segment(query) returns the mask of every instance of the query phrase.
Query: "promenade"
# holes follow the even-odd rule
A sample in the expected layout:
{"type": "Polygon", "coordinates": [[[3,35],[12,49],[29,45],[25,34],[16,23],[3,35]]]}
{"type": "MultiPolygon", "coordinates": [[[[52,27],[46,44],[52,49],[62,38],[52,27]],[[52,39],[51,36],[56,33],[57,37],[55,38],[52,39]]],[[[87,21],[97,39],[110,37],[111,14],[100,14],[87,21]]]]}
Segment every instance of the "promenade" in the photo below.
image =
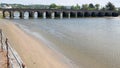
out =
{"type": "Polygon", "coordinates": [[[1,50],[1,47],[0,50],[0,68],[7,68],[7,60],[6,53],[1,50]]]}

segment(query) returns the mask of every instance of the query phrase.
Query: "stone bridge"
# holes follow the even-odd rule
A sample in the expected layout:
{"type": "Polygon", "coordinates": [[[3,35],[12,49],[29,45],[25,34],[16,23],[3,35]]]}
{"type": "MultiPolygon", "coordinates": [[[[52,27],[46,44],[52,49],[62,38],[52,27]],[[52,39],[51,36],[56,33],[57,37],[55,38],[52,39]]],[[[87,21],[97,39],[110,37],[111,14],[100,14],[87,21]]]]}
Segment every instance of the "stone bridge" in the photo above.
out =
{"type": "Polygon", "coordinates": [[[15,11],[19,12],[19,16],[20,18],[24,18],[25,14],[25,12],[28,12],[28,17],[33,18],[35,13],[37,13],[37,17],[40,18],[38,17],[46,19],[47,18],[53,18],[51,19],[58,18],[72,18],[87,17],[117,17],[119,15],[117,11],[102,11],[98,10],[100,11],[96,10],[94,11],[82,10],[78,10],[64,9],[22,9],[18,8],[20,9],[16,8],[12,9],[14,8],[10,9],[0,9],[2,11],[4,19],[6,16],[5,12],[8,12],[10,17],[10,18],[14,18],[15,14],[14,16],[14,12],[17,12],[15,11]]]}

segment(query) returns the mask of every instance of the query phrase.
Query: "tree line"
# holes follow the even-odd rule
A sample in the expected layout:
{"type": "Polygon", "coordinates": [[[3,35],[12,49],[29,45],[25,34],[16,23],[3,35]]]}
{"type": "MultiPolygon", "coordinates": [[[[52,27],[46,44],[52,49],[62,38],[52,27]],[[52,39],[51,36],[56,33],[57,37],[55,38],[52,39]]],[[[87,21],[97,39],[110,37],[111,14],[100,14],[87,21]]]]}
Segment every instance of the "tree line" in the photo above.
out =
{"type": "Polygon", "coordinates": [[[93,3],[87,4],[82,4],[81,6],[78,4],[70,6],[63,6],[57,5],[54,3],[53,3],[49,5],[42,5],[38,4],[34,5],[29,5],[15,4],[11,4],[1,3],[0,6],[7,5],[12,6],[12,8],[25,8],[38,9],[67,9],[80,10],[105,10],[103,11],[108,10],[118,11],[116,10],[120,11],[120,8],[115,7],[115,5],[110,2],[109,2],[103,7],[102,8],[100,4],[91,4],[93,3]]]}
{"type": "MultiPolygon", "coordinates": [[[[78,4],[77,3],[74,7],[74,5],[69,8],[70,9],[77,10],[117,10],[117,9],[114,4],[113,4],[110,2],[108,2],[104,7],[100,8],[101,5],[99,4],[95,4],[95,5],[91,3],[89,4],[84,4],[81,6],[78,4]]],[[[49,8],[50,9],[68,9],[66,6],[61,6],[57,5],[54,3],[50,5],[49,8]]]]}

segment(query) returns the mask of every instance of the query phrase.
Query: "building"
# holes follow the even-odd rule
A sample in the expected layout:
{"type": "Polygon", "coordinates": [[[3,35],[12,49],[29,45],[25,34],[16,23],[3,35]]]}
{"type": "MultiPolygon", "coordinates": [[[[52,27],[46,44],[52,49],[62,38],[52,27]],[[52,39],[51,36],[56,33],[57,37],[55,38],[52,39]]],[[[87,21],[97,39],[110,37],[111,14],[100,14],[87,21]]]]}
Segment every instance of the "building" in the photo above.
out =
{"type": "Polygon", "coordinates": [[[0,7],[1,8],[9,9],[13,7],[7,4],[1,4],[0,7]]]}

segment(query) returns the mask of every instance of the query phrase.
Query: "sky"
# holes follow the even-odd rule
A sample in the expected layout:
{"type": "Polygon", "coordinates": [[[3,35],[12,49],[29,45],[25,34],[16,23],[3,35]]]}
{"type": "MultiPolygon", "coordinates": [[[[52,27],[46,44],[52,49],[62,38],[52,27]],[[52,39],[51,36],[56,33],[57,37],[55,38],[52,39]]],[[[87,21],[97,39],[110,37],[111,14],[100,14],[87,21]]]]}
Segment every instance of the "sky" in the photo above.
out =
{"type": "Polygon", "coordinates": [[[41,4],[48,5],[52,3],[56,3],[58,5],[62,5],[67,6],[79,4],[79,5],[84,4],[92,3],[95,4],[97,3],[102,5],[103,6],[108,2],[112,2],[116,7],[120,7],[120,0],[3,0],[1,1],[0,2],[3,3],[7,3],[14,4],[12,3],[23,4],[27,5],[30,4],[41,4]]]}

